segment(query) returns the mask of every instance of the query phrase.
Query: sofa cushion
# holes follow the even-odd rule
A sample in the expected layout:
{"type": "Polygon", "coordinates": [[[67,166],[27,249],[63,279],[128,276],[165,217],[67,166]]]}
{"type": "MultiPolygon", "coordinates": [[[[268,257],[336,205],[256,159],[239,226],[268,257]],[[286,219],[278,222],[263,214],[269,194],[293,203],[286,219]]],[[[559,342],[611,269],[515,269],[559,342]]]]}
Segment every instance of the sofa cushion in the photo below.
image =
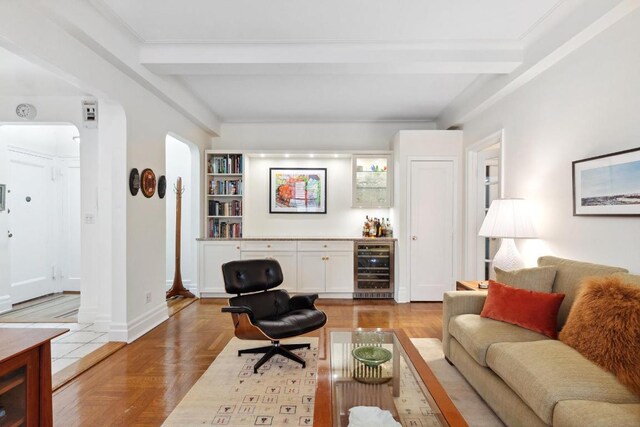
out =
{"type": "Polygon", "coordinates": [[[563,294],[554,294],[543,292],[537,292],[513,287],[489,280],[488,294],[482,311],[481,316],[517,325],[553,338],[557,338],[557,313],[564,296],[563,294]]]}
{"type": "Polygon", "coordinates": [[[627,427],[636,427],[640,425],[640,404],[617,404],[605,402],[599,402],[580,400],[569,400],[559,402],[554,409],[553,422],[553,427],[600,427],[604,426],[627,427]]]}
{"type": "Polygon", "coordinates": [[[595,276],[605,276],[617,273],[627,273],[628,270],[621,268],[571,260],[550,256],[543,256],[538,259],[538,266],[555,266],[557,271],[552,292],[565,293],[565,298],[560,308],[558,318],[558,327],[560,328],[565,324],[567,317],[583,278],[595,276]]]}
{"type": "Polygon", "coordinates": [[[588,359],[616,375],[619,380],[640,396],[640,288],[622,283],[622,278],[615,276],[587,279],[568,317],[567,322],[560,335],[560,339],[566,344],[574,348],[588,359]]]}
{"type": "Polygon", "coordinates": [[[615,376],[592,363],[572,348],[556,340],[544,340],[542,341],[515,343],[498,343],[489,347],[486,358],[488,366],[510,386],[545,423],[551,424],[555,405],[561,400],[590,400],[617,403],[640,403],[640,399],[617,380],[615,376]]]}
{"type": "Polygon", "coordinates": [[[640,275],[636,275],[627,273],[618,273],[614,274],[615,277],[619,277],[623,283],[634,286],[639,287],[640,287],[640,275]]]}
{"type": "Polygon", "coordinates": [[[549,339],[546,336],[511,324],[486,318],[481,317],[475,314],[463,314],[451,318],[449,325],[449,332],[465,349],[474,359],[478,364],[487,367],[486,358],[487,351],[490,346],[495,343],[506,342],[522,342],[549,339]]]}
{"type": "Polygon", "coordinates": [[[556,273],[556,268],[552,266],[544,266],[546,267],[524,268],[518,270],[506,271],[494,266],[496,277],[496,281],[502,283],[515,287],[533,291],[551,293],[556,273]]]}

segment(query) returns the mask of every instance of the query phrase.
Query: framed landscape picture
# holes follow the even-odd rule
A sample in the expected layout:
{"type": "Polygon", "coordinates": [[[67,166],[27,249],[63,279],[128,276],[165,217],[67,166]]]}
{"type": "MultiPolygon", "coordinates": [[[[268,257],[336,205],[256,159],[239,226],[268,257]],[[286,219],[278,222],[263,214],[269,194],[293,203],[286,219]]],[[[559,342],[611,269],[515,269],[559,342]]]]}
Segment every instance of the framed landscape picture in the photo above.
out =
{"type": "Polygon", "coordinates": [[[326,168],[319,168],[315,169],[309,168],[270,168],[270,189],[269,187],[270,198],[269,213],[303,213],[326,214],[327,210],[326,201],[326,188],[327,184],[326,173],[326,168]]]}
{"type": "Polygon", "coordinates": [[[573,170],[573,192],[574,216],[640,216],[640,147],[628,150],[576,161],[572,162],[573,170]]]}

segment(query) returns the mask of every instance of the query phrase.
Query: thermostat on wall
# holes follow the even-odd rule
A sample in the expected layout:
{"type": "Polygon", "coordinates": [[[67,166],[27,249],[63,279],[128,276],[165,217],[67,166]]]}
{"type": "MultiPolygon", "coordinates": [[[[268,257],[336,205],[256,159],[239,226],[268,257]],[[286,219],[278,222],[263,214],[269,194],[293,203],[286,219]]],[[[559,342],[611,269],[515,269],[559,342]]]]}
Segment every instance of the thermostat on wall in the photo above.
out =
{"type": "Polygon", "coordinates": [[[85,128],[97,128],[97,122],[98,118],[97,113],[97,100],[82,100],[82,110],[83,124],[85,128]]]}

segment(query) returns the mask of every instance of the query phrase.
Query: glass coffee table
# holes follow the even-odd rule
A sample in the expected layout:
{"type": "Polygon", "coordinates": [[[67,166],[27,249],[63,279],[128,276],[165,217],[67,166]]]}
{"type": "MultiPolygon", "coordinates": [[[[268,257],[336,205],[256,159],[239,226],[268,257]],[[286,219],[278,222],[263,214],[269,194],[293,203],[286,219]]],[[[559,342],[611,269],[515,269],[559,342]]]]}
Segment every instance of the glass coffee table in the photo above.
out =
{"type": "Polygon", "coordinates": [[[404,331],[397,329],[326,329],[320,339],[319,348],[318,381],[314,411],[314,426],[324,426],[347,427],[349,423],[349,409],[356,406],[376,407],[390,412],[394,419],[406,427],[451,426],[467,426],[467,424],[404,331]]]}

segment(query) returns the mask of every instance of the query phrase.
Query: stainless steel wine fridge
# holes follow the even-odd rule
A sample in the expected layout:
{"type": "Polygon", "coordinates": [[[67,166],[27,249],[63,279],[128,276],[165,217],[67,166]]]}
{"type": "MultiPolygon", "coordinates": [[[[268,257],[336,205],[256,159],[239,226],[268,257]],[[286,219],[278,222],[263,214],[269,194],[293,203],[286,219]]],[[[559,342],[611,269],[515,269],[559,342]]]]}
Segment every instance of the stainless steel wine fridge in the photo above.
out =
{"type": "Polygon", "coordinates": [[[394,298],[394,253],[395,241],[376,241],[372,239],[370,240],[359,240],[355,241],[354,259],[354,280],[355,286],[353,298],[374,298],[379,299],[394,298]]]}

